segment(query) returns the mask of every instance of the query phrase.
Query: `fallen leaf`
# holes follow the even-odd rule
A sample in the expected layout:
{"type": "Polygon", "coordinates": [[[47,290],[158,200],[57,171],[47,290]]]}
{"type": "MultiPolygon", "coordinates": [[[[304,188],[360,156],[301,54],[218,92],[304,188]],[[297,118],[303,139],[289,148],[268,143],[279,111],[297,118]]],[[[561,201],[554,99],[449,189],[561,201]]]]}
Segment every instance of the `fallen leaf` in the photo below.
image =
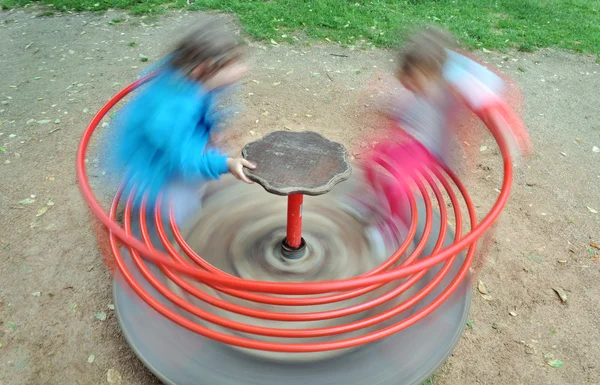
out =
{"type": "Polygon", "coordinates": [[[77,310],[78,305],[76,304],[75,304],[71,306],[71,311],[74,312],[75,312],[76,308],[77,310]]]}
{"type": "Polygon", "coordinates": [[[484,284],[481,280],[479,280],[478,285],[478,291],[482,294],[487,294],[487,290],[484,284]]]}
{"type": "Polygon", "coordinates": [[[111,368],[107,372],[107,380],[108,384],[114,384],[118,385],[122,383],[122,377],[120,373],[116,370],[111,368]]]}
{"type": "Polygon", "coordinates": [[[590,246],[598,250],[600,250],[600,245],[598,245],[598,244],[594,242],[590,242],[590,244],[589,242],[590,246]]]}
{"type": "Polygon", "coordinates": [[[472,321],[471,320],[467,320],[466,324],[469,328],[473,329],[474,327],[474,325],[472,321]]]}
{"type": "Polygon", "coordinates": [[[115,305],[113,304],[108,304],[107,306],[109,310],[115,310],[115,305]]]}
{"type": "Polygon", "coordinates": [[[7,324],[9,328],[13,331],[16,331],[17,329],[18,328],[16,323],[11,321],[10,320],[7,324]]]}
{"type": "Polygon", "coordinates": [[[487,301],[492,301],[493,299],[493,297],[491,295],[487,294],[481,294],[482,298],[487,301]]]}
{"type": "Polygon", "coordinates": [[[562,303],[567,303],[567,295],[565,291],[560,287],[554,287],[556,288],[552,288],[556,293],[559,297],[562,303]]]}
{"type": "Polygon", "coordinates": [[[96,355],[92,354],[88,357],[88,363],[90,363],[90,364],[94,362],[95,358],[95,356],[96,355]]]}
{"type": "Polygon", "coordinates": [[[37,217],[39,217],[43,215],[47,212],[49,208],[48,206],[43,206],[45,207],[40,208],[37,213],[36,216],[37,217]]]}
{"type": "Polygon", "coordinates": [[[592,151],[596,153],[600,153],[600,148],[596,147],[598,146],[593,146],[592,151]]]}
{"type": "Polygon", "coordinates": [[[89,109],[88,108],[84,108],[83,111],[83,113],[88,113],[89,111],[89,109]]]}
{"type": "Polygon", "coordinates": [[[277,86],[281,84],[281,82],[276,82],[271,85],[276,86],[277,86]]]}
{"type": "Polygon", "coordinates": [[[567,156],[567,154],[563,152],[560,153],[560,154],[565,157],[567,156]]]}
{"type": "Polygon", "coordinates": [[[480,146],[480,151],[482,152],[487,150],[489,148],[486,146],[480,146]]]}
{"type": "Polygon", "coordinates": [[[593,208],[592,208],[588,206],[586,206],[589,211],[594,214],[596,214],[599,212],[593,208]]]}
{"type": "Polygon", "coordinates": [[[0,350],[3,346],[3,345],[0,341],[0,350]]]}
{"type": "Polygon", "coordinates": [[[46,124],[51,122],[51,120],[40,120],[36,122],[39,124],[46,124]]]}
{"type": "Polygon", "coordinates": [[[513,311],[509,312],[510,315],[514,317],[518,316],[517,315],[517,313],[513,311]]]}
{"type": "Polygon", "coordinates": [[[40,297],[41,296],[41,292],[34,292],[33,291],[32,296],[36,297],[40,297]]]}
{"type": "Polygon", "coordinates": [[[559,368],[565,365],[564,364],[562,361],[558,360],[552,360],[547,363],[548,365],[554,368],[559,368]]]}
{"type": "Polygon", "coordinates": [[[58,124],[62,121],[60,119],[56,119],[54,122],[56,124],[58,124]]]}
{"type": "Polygon", "coordinates": [[[95,318],[101,321],[105,321],[107,317],[107,316],[105,312],[98,312],[95,314],[95,318]]]}
{"type": "Polygon", "coordinates": [[[18,202],[20,203],[18,204],[25,205],[31,204],[35,202],[35,200],[31,198],[27,198],[25,199],[24,199],[18,202]]]}
{"type": "Polygon", "coordinates": [[[55,203],[51,200],[47,200],[49,201],[45,204],[48,206],[54,206],[55,203]]]}

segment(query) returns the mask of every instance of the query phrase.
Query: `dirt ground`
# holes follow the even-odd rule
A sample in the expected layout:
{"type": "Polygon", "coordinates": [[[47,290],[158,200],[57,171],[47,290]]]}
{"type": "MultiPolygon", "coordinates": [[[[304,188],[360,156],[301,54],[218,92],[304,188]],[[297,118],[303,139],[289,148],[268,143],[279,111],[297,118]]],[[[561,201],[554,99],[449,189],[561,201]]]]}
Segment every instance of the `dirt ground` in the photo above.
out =
{"type": "MultiPolygon", "coordinates": [[[[74,164],[77,143],[90,118],[109,97],[137,76],[141,69],[162,56],[175,31],[191,17],[186,13],[174,13],[154,21],[133,18],[112,26],[108,22],[121,14],[89,14],[36,18],[33,11],[2,11],[0,19],[0,203],[0,385],[43,384],[158,384],[157,380],[140,364],[122,337],[111,308],[111,278],[95,245],[87,212],[76,183],[74,164]],[[107,313],[104,321],[95,318],[98,311],[107,313]],[[142,63],[140,54],[150,59],[142,63]]],[[[533,159],[516,170],[512,195],[498,226],[497,239],[480,276],[493,300],[487,301],[475,291],[469,326],[455,352],[434,378],[435,384],[600,384],[600,259],[590,242],[600,243],[600,154],[593,146],[600,147],[600,67],[593,58],[549,50],[531,54],[482,54],[483,59],[510,75],[521,85],[525,96],[524,118],[536,147],[533,159]],[[564,305],[552,288],[563,288],[568,298],[564,305]],[[547,365],[552,359],[565,362],[561,368],[547,365]]],[[[309,46],[301,43],[294,46],[251,43],[249,49],[250,75],[241,88],[242,110],[233,130],[240,134],[240,144],[276,129],[315,130],[348,145],[369,131],[360,122],[358,104],[366,83],[378,71],[391,71],[393,54],[384,50],[356,51],[331,45],[309,46]]],[[[484,151],[471,188],[472,197],[483,206],[492,202],[501,171],[498,153],[489,137],[484,151]]],[[[91,176],[101,175],[95,159],[89,161],[91,176]]]]}

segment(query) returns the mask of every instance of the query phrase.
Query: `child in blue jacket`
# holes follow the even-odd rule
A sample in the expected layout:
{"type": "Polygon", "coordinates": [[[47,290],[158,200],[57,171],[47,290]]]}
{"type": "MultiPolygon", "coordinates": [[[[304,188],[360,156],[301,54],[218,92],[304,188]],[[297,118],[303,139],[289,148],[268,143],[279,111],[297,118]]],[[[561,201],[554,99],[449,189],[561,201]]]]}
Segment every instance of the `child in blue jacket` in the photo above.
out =
{"type": "Polygon", "coordinates": [[[117,138],[112,161],[114,168],[127,176],[126,193],[136,188],[134,207],[138,208],[144,195],[148,196],[147,205],[151,210],[159,193],[163,193],[163,206],[167,207],[173,202],[177,222],[183,221],[187,213],[192,213],[200,207],[200,196],[203,185],[208,181],[217,179],[228,172],[246,183],[253,183],[243,174],[243,167],[254,168],[254,165],[242,158],[231,158],[210,144],[219,121],[216,111],[216,99],[220,90],[239,81],[246,71],[241,62],[240,42],[213,21],[204,20],[192,29],[178,44],[155,75],[121,111],[117,123],[117,138]]]}

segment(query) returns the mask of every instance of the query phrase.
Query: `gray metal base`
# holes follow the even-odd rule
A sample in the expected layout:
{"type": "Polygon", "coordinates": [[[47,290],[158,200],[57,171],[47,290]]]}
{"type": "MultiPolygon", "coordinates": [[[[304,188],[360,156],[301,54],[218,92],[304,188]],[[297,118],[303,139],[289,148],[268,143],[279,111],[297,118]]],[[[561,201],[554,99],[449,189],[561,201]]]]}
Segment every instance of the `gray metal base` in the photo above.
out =
{"type": "MultiPolygon", "coordinates": [[[[177,325],[160,315],[143,301],[130,289],[121,276],[116,274],[113,289],[115,308],[120,326],[127,341],[141,361],[163,382],[170,385],[332,385],[386,385],[421,384],[439,368],[456,347],[464,330],[471,304],[471,281],[468,277],[445,303],[422,321],[385,339],[331,358],[317,360],[289,359],[277,360],[265,359],[200,336],[177,325]]],[[[419,310],[436,298],[457,274],[464,260],[464,255],[457,258],[447,277],[438,287],[416,306],[391,321],[397,322],[419,310]]],[[[141,277],[124,249],[123,254],[132,271],[148,292],[166,306],[176,310],[173,305],[141,277]]],[[[422,281],[417,283],[413,289],[419,290],[429,282],[441,266],[436,266],[427,273],[422,281]]],[[[437,236],[433,233],[422,255],[428,255],[437,241],[437,236]]],[[[453,234],[450,230],[446,236],[446,245],[452,244],[453,234]]],[[[425,223],[420,223],[416,238],[418,242],[425,223]]],[[[439,228],[439,218],[435,216],[433,228],[439,228]]],[[[150,266],[157,276],[163,276],[157,268],[150,266]]],[[[418,212],[425,213],[421,206],[418,212]]],[[[409,295],[415,294],[411,288],[409,295]]]]}

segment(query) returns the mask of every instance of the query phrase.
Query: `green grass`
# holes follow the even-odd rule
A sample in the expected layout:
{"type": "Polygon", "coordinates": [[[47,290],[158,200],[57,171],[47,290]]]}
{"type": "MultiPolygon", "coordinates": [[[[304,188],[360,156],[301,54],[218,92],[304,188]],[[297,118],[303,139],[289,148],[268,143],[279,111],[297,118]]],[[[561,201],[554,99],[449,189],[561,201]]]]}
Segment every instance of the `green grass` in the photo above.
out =
{"type": "MultiPolygon", "coordinates": [[[[187,8],[197,10],[212,10],[237,14],[247,34],[256,39],[283,41],[294,41],[294,37],[338,42],[344,45],[390,47],[395,46],[403,33],[421,23],[435,23],[448,27],[467,47],[500,50],[512,48],[527,52],[546,47],[558,47],[576,51],[600,54],[600,0],[370,0],[195,0],[188,6],[185,0],[41,0],[41,4],[52,5],[56,11],[101,11],[109,8],[128,9],[134,14],[157,14],[171,8],[187,8]]],[[[33,2],[32,0],[0,0],[4,8],[23,6],[33,2]]]]}

